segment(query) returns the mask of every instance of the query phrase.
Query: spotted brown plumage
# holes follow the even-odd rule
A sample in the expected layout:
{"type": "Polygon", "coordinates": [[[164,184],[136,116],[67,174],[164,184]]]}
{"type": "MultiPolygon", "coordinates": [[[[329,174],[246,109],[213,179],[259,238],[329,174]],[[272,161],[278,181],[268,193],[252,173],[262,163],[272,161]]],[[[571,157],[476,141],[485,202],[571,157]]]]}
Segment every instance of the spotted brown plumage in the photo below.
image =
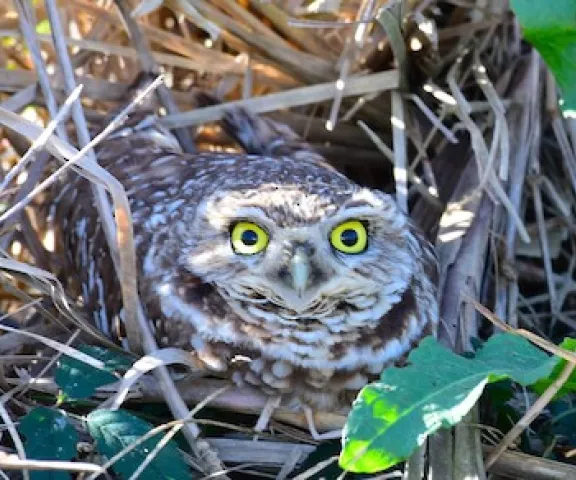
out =
{"type": "MultiPolygon", "coordinates": [[[[331,167],[287,128],[236,109],[227,113],[223,125],[250,154],[207,152],[183,155],[170,135],[147,120],[134,123],[101,143],[97,151],[99,162],[121,181],[128,195],[133,216],[138,262],[140,295],[160,346],[177,346],[195,352],[210,369],[237,382],[255,385],[268,393],[316,407],[331,408],[350,401],[352,395],[390,363],[402,358],[423,336],[432,332],[438,320],[436,293],[436,261],[432,249],[387,194],[359,186],[331,167]],[[341,249],[353,248],[359,236],[366,234],[366,244],[359,252],[345,253],[335,247],[331,237],[334,229],[349,222],[359,231],[346,230],[341,249]],[[230,236],[239,222],[248,225],[249,234],[237,237],[251,253],[246,255],[234,248],[230,236]],[[258,242],[265,246],[254,253],[258,242]]],[[[109,336],[121,336],[122,301],[103,233],[86,181],[77,177],[62,187],[52,209],[53,221],[61,227],[69,268],[77,273],[87,311],[98,328],[109,336]]]]}

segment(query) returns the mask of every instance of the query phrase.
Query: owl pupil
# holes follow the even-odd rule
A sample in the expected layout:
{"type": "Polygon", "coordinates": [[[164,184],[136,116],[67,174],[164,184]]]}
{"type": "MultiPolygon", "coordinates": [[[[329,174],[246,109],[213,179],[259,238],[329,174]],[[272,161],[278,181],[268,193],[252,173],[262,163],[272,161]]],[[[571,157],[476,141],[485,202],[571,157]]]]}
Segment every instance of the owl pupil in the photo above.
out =
{"type": "Polygon", "coordinates": [[[345,246],[350,247],[354,246],[358,241],[358,235],[356,231],[351,229],[346,229],[348,230],[344,230],[341,234],[341,241],[345,246]]]}
{"type": "Polygon", "coordinates": [[[252,246],[256,244],[258,240],[258,234],[253,230],[244,230],[246,231],[242,232],[241,239],[242,243],[247,246],[252,246]]]}

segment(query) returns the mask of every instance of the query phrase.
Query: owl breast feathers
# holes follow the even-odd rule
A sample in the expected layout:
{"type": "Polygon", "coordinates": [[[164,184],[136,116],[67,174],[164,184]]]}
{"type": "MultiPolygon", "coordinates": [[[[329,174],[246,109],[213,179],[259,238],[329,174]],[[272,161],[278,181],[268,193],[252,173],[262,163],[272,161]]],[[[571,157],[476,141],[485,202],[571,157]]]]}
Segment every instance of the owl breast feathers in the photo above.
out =
{"type": "MultiPolygon", "coordinates": [[[[389,364],[403,357],[422,336],[432,333],[438,320],[436,293],[437,265],[431,246],[421,237],[388,194],[360,187],[332,168],[284,127],[251,115],[242,109],[228,112],[223,125],[250,154],[224,153],[182,154],[168,133],[153,127],[124,129],[102,143],[98,151],[99,162],[122,182],[130,199],[137,248],[140,295],[160,346],[174,346],[194,351],[210,370],[229,376],[237,382],[255,385],[271,395],[284,394],[312,406],[330,408],[341,404],[389,364]]],[[[86,181],[77,177],[61,190],[52,215],[63,233],[69,267],[77,271],[86,308],[100,330],[113,337],[121,331],[122,302],[104,236],[86,181]]]]}

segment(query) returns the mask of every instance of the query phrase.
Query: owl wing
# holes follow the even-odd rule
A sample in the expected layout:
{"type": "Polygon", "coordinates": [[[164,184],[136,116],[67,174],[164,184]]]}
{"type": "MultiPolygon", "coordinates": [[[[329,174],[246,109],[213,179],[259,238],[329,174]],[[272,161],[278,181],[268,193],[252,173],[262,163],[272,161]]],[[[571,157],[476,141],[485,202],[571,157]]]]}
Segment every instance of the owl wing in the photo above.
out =
{"type": "MultiPolygon", "coordinates": [[[[112,263],[106,238],[95,205],[89,182],[71,171],[53,190],[53,202],[49,205],[48,220],[60,241],[58,249],[64,258],[66,269],[61,277],[69,292],[82,298],[85,310],[96,327],[107,336],[114,338],[123,338],[123,329],[121,320],[122,302],[120,286],[112,263]]],[[[174,185],[175,179],[181,178],[182,159],[177,158],[181,153],[181,149],[174,135],[167,129],[157,123],[155,114],[156,102],[154,96],[150,96],[95,148],[99,164],[110,172],[122,183],[126,190],[141,191],[142,195],[149,195],[163,186],[174,185]],[[174,160],[164,162],[162,166],[154,164],[157,159],[167,157],[174,160]]],[[[126,106],[154,79],[145,73],[138,76],[128,88],[126,106]]],[[[91,130],[93,137],[109,125],[125,107],[125,104],[107,115],[101,123],[91,130]]],[[[137,206],[141,216],[152,214],[152,206],[148,203],[137,206]]],[[[132,211],[136,206],[131,202],[132,211]]]]}

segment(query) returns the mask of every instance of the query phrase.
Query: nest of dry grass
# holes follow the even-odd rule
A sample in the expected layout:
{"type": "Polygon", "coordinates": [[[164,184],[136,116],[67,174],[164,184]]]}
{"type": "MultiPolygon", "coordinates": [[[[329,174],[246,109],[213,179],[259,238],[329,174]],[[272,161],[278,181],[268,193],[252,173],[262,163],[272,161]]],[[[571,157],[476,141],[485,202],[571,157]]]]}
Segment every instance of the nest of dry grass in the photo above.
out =
{"type": "MultiPolygon", "coordinates": [[[[522,43],[517,22],[501,1],[286,1],[282,2],[81,0],[35,2],[16,0],[0,4],[0,123],[4,124],[0,152],[2,208],[0,246],[0,300],[4,317],[0,339],[0,412],[6,432],[0,446],[0,474],[11,477],[26,468],[47,467],[34,459],[25,459],[14,424],[35,405],[53,403],[58,390],[49,370],[62,354],[78,355],[69,345],[86,332],[104,341],[85,320],[79,306],[66,297],[55,276],[54,237],[36,207],[47,200],[45,187],[69,167],[110,191],[117,216],[116,227],[126,240],[118,246],[124,299],[135,332],[135,345],[147,353],[154,349],[138,309],[126,198],[100,168],[83,155],[93,144],[86,132],[110,111],[124,106],[127,87],[140,71],[163,73],[165,85],[154,85],[161,102],[161,123],[175,130],[184,150],[235,148],[214,123],[229,103],[240,104],[290,126],[345,174],[362,184],[392,192],[431,239],[436,240],[442,268],[440,340],[458,351],[471,350],[471,338],[489,336],[495,328],[478,314],[472,299],[484,304],[512,328],[525,328],[554,343],[575,333],[573,212],[576,187],[576,123],[558,116],[556,87],[536,53],[522,43]],[[194,107],[194,91],[208,91],[226,100],[223,105],[198,109],[194,107]],[[52,155],[68,162],[65,167],[51,159],[52,155]],[[69,99],[75,94],[83,108],[69,99]]],[[[163,366],[156,371],[160,384],[143,380],[128,398],[132,405],[147,406],[165,402],[175,418],[187,418],[186,404],[208,408],[208,417],[185,424],[182,430],[191,447],[187,459],[203,474],[247,478],[310,478],[333,463],[337,450],[318,456],[302,416],[289,411],[275,412],[272,437],[261,437],[255,449],[250,427],[226,411],[258,414],[266,400],[252,392],[223,390],[221,382],[204,380],[177,391],[163,366]],[[199,429],[214,427],[199,441],[199,429]]],[[[479,408],[463,425],[433,437],[425,450],[414,456],[403,478],[426,478],[432,470],[436,478],[486,478],[483,450],[500,452],[514,441],[489,424],[494,418],[479,408]]],[[[509,451],[488,461],[492,473],[511,478],[576,478],[565,450],[532,437],[531,456],[509,451]],[[563,463],[538,457],[552,451],[563,463]]],[[[321,429],[339,428],[346,416],[323,411],[316,420],[321,429]]],[[[115,396],[116,389],[99,388],[92,405],[115,396]]],[[[546,411],[530,412],[531,400],[518,411],[545,415],[546,411]]]]}

